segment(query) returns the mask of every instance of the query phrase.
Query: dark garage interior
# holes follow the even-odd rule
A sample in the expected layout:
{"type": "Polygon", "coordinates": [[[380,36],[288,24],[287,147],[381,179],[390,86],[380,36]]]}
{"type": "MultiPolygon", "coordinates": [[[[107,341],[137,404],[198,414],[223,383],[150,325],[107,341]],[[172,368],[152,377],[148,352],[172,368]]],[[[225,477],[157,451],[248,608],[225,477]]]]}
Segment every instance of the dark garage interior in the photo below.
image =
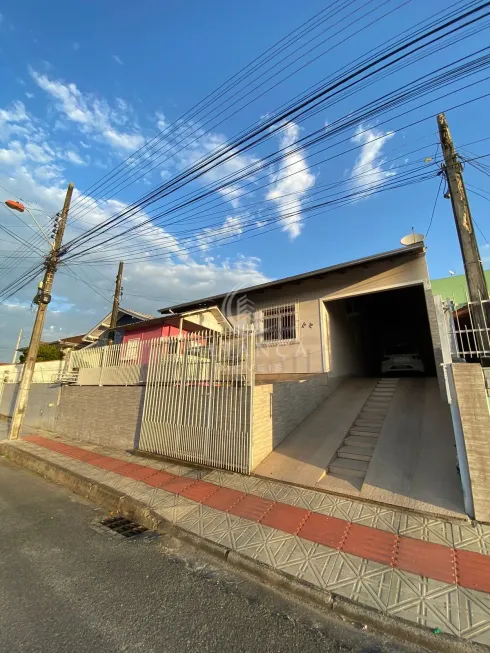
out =
{"type": "Polygon", "coordinates": [[[435,364],[423,285],[418,285],[372,293],[326,302],[326,307],[329,319],[330,343],[330,358],[333,372],[337,375],[372,376],[379,377],[382,373],[381,369],[383,358],[389,361],[389,355],[398,352],[410,352],[418,355],[423,363],[423,371],[404,370],[396,376],[418,375],[435,376],[435,364]]]}

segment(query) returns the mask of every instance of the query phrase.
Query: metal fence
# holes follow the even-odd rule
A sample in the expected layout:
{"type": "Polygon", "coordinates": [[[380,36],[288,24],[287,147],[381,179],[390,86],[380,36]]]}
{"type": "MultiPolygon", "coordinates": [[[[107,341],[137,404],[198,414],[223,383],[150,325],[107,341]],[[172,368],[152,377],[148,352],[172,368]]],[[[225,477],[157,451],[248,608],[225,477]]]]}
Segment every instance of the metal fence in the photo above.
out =
{"type": "Polygon", "coordinates": [[[251,467],[252,415],[255,340],[253,331],[246,327],[228,333],[206,332],[156,339],[150,342],[146,387],[139,443],[139,449],[192,462],[248,473],[251,467]]]}
{"type": "Polygon", "coordinates": [[[144,383],[146,379],[151,341],[132,340],[121,344],[114,344],[102,347],[93,347],[71,352],[69,371],[70,382],[80,385],[135,385],[144,383]]]}
{"type": "Polygon", "coordinates": [[[457,307],[453,301],[447,299],[444,305],[449,338],[451,345],[452,354],[467,360],[477,360],[490,355],[490,300],[469,301],[465,304],[457,307]]]}

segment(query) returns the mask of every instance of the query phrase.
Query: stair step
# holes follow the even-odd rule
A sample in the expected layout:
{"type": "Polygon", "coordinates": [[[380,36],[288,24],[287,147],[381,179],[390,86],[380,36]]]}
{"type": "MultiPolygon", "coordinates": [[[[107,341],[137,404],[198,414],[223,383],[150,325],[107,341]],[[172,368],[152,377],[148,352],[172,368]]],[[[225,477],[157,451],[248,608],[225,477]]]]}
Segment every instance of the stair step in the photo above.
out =
{"type": "Polygon", "coordinates": [[[388,390],[376,390],[371,393],[370,398],[390,398],[394,396],[394,391],[388,390]]]}
{"type": "Polygon", "coordinates": [[[373,417],[368,419],[366,419],[358,417],[354,422],[354,426],[382,427],[380,426],[382,426],[384,422],[384,418],[378,419],[373,417]]]}
{"type": "Polygon", "coordinates": [[[380,434],[380,431],[367,431],[364,429],[357,429],[353,427],[352,427],[349,433],[348,437],[352,435],[359,435],[363,437],[364,438],[373,438],[373,440],[378,439],[378,435],[380,434]]]}
{"type": "Polygon", "coordinates": [[[376,398],[370,397],[366,402],[365,406],[372,407],[388,407],[391,402],[391,398],[385,399],[387,398],[376,398]]]}
{"type": "Polygon", "coordinates": [[[361,461],[342,458],[335,458],[333,462],[329,465],[328,470],[329,473],[358,477],[359,478],[364,478],[370,463],[366,461],[361,461]]]}
{"type": "Polygon", "coordinates": [[[362,419],[368,419],[372,418],[375,419],[379,418],[384,419],[386,416],[387,410],[380,408],[363,407],[363,408],[359,414],[358,417],[362,419]]]}
{"type": "Polygon", "coordinates": [[[346,445],[341,447],[337,452],[337,456],[340,458],[359,461],[370,461],[374,450],[374,446],[370,449],[363,447],[357,447],[346,445]]]}
{"type": "Polygon", "coordinates": [[[373,427],[359,426],[353,425],[349,431],[348,435],[355,434],[355,435],[362,434],[370,434],[371,436],[376,437],[380,434],[382,426],[377,427],[373,427]]]}
{"type": "Polygon", "coordinates": [[[370,450],[375,448],[377,441],[377,437],[370,437],[367,433],[365,436],[353,435],[349,435],[344,439],[344,444],[350,446],[366,448],[370,450]]]}

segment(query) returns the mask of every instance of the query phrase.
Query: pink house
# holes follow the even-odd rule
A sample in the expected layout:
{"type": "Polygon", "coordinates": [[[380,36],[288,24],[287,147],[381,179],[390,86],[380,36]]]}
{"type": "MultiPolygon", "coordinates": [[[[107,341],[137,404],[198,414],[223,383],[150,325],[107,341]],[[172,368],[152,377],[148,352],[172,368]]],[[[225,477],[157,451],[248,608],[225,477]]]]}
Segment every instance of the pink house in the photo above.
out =
{"type": "Polygon", "coordinates": [[[139,365],[148,363],[149,355],[149,347],[139,346],[137,344],[152,340],[156,338],[181,335],[200,332],[208,329],[204,326],[190,321],[178,315],[166,315],[168,316],[147,320],[141,323],[124,326],[118,329],[120,335],[122,344],[127,346],[123,347],[122,354],[127,363],[134,362],[137,357],[139,365]],[[129,343],[135,343],[131,346],[129,343]]]}

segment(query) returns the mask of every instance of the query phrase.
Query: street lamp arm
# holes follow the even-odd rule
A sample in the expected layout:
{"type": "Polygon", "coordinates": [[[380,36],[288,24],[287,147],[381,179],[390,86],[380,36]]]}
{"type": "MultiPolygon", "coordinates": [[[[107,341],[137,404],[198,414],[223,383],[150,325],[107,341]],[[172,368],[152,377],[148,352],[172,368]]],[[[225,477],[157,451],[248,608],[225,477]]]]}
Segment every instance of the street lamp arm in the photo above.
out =
{"type": "MultiPolygon", "coordinates": [[[[41,226],[33,214],[30,209],[20,202],[12,200],[6,200],[5,204],[12,212],[15,211],[22,213],[25,211],[29,214],[41,233],[44,238],[47,241],[52,251],[55,245],[51,242],[41,226]]],[[[31,228],[34,232],[36,231],[31,228]]],[[[20,221],[24,222],[23,220],[20,221]]]]}

